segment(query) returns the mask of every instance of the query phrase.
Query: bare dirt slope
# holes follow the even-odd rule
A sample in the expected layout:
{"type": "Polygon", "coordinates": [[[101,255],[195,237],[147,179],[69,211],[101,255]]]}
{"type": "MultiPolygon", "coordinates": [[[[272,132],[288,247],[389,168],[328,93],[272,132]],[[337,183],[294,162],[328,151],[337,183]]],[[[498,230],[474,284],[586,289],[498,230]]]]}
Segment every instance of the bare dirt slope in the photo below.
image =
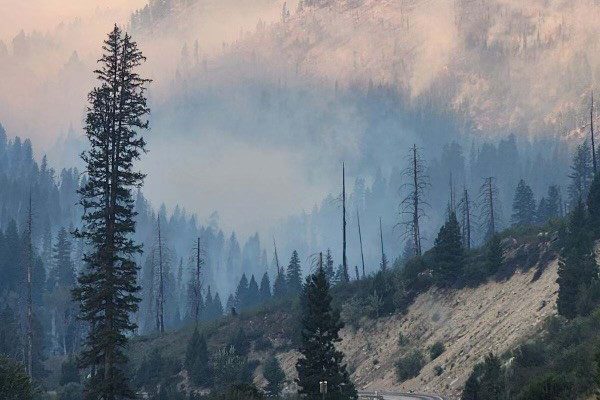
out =
{"type": "MultiPolygon", "coordinates": [[[[442,394],[450,398],[458,398],[474,365],[490,352],[499,354],[510,349],[539,329],[543,320],[555,312],[557,289],[557,261],[551,261],[541,274],[534,268],[524,272],[517,271],[509,280],[501,282],[492,281],[478,287],[452,291],[433,289],[419,296],[404,316],[397,315],[373,321],[365,321],[360,329],[355,331],[350,328],[344,329],[340,349],[344,351],[352,377],[360,389],[410,390],[442,394]],[[396,380],[394,364],[399,358],[416,348],[422,350],[428,362],[417,377],[401,384],[396,380]],[[437,360],[429,361],[428,348],[437,341],[442,341],[447,349],[437,360]],[[439,377],[433,369],[440,365],[444,371],[439,377]],[[401,332],[404,338],[404,345],[399,345],[401,332]]],[[[289,378],[294,378],[296,356],[293,352],[278,355],[289,378]]]]}

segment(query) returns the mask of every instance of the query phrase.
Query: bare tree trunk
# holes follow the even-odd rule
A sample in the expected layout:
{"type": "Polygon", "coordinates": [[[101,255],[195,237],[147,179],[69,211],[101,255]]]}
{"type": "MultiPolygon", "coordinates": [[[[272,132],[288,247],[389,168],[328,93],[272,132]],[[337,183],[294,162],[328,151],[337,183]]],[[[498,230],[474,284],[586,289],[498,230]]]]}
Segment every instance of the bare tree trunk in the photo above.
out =
{"type": "Polygon", "coordinates": [[[164,288],[163,265],[163,248],[161,231],[160,222],[160,214],[158,217],[158,239],[159,261],[159,292],[158,297],[159,325],[159,329],[160,333],[164,333],[164,288]]]}
{"type": "Polygon", "coordinates": [[[597,168],[596,152],[595,148],[594,127],[594,115],[593,113],[594,107],[593,90],[591,96],[590,118],[590,128],[591,140],[592,154],[593,168],[594,174],[596,174],[597,168]]]}
{"type": "Polygon", "coordinates": [[[413,145],[413,183],[414,187],[413,198],[413,242],[414,240],[415,254],[420,257],[422,253],[421,250],[420,234],[419,223],[419,203],[420,199],[419,186],[419,182],[417,166],[417,152],[416,145],[413,145]]]}
{"type": "Polygon", "coordinates": [[[496,231],[495,223],[494,206],[493,192],[492,185],[492,177],[488,177],[488,191],[489,211],[489,215],[490,219],[489,221],[489,225],[490,235],[494,235],[496,231]]]}
{"type": "Polygon", "coordinates": [[[471,245],[471,233],[470,210],[470,204],[468,192],[466,188],[464,190],[463,206],[464,222],[463,233],[465,237],[465,242],[464,244],[466,249],[470,251],[471,245]]]}
{"type": "Polygon", "coordinates": [[[360,246],[361,253],[362,269],[362,275],[364,279],[365,277],[365,265],[364,258],[363,247],[360,222],[359,213],[358,208],[357,210],[357,218],[358,230],[360,246]]]}
{"type": "Polygon", "coordinates": [[[27,276],[27,372],[31,379],[33,376],[33,328],[32,284],[32,265],[33,261],[32,236],[32,197],[30,191],[29,198],[29,204],[27,224],[27,258],[26,256],[27,270],[26,272],[27,276]]]}
{"type": "Polygon", "coordinates": [[[343,272],[344,274],[343,279],[347,282],[349,279],[346,251],[346,208],[345,199],[346,201],[345,194],[345,166],[343,162],[342,167],[342,196],[343,218],[343,258],[342,262],[343,266],[343,272]]]}

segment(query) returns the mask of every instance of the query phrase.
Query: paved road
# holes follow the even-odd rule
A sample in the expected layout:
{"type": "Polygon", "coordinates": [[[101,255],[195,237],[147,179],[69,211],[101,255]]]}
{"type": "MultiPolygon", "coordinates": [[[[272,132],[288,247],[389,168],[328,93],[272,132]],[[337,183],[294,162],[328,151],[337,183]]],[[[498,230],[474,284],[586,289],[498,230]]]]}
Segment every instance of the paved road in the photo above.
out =
{"type": "Polygon", "coordinates": [[[444,400],[444,398],[440,396],[427,394],[405,393],[397,393],[381,391],[377,393],[378,397],[375,397],[376,392],[359,392],[359,399],[367,399],[392,400],[444,400]]]}

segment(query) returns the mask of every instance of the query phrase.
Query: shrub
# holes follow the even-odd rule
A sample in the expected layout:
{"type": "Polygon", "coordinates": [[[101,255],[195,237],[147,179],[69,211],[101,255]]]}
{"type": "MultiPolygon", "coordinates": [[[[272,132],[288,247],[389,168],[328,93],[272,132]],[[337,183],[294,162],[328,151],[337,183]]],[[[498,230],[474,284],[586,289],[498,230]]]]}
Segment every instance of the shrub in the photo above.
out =
{"type": "Polygon", "coordinates": [[[436,341],[429,349],[430,359],[433,360],[437,358],[445,352],[445,348],[444,344],[440,341],[436,341]]]}
{"type": "Polygon", "coordinates": [[[443,374],[444,370],[444,368],[442,366],[438,365],[434,367],[434,371],[437,377],[443,374]]]}
{"type": "Polygon", "coordinates": [[[277,359],[272,355],[265,363],[263,373],[264,377],[267,381],[267,385],[265,387],[265,391],[271,396],[279,396],[281,392],[283,384],[285,380],[285,374],[280,365],[277,359]]]}
{"type": "Polygon", "coordinates": [[[403,347],[409,344],[409,339],[401,332],[399,332],[398,337],[398,345],[399,347],[403,347]]]}
{"type": "Polygon", "coordinates": [[[71,382],[76,383],[80,383],[80,379],[79,372],[77,364],[75,357],[69,357],[62,363],[61,367],[61,371],[59,384],[62,386],[66,385],[71,382]]]}
{"type": "Polygon", "coordinates": [[[536,400],[540,399],[549,400],[567,400],[573,398],[572,390],[574,385],[566,377],[552,373],[548,373],[534,379],[528,384],[517,398],[519,400],[536,400]]]}
{"type": "Polygon", "coordinates": [[[62,386],[57,392],[59,400],[83,400],[83,387],[80,383],[71,382],[64,386],[62,386]]]}
{"type": "Polygon", "coordinates": [[[30,380],[22,365],[4,356],[0,356],[0,393],[2,398],[9,399],[30,400],[33,396],[33,392],[30,380]]]}
{"type": "Polygon", "coordinates": [[[399,359],[396,363],[396,375],[399,382],[402,382],[415,377],[419,374],[424,364],[424,358],[421,352],[415,349],[406,356],[399,359]]]}
{"type": "Polygon", "coordinates": [[[254,350],[257,351],[265,351],[271,349],[273,346],[272,342],[267,338],[263,336],[260,336],[262,337],[257,338],[254,343],[254,350]]]}

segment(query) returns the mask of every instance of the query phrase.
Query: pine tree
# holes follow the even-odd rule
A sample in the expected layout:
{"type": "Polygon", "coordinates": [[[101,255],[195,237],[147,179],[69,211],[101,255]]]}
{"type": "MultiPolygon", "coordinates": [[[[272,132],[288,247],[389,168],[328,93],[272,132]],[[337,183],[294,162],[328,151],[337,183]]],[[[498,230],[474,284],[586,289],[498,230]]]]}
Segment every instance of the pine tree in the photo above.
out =
{"type": "Polygon", "coordinates": [[[261,302],[265,302],[271,299],[271,286],[268,274],[266,271],[263,275],[260,286],[260,296],[261,302]]]}
{"type": "Polygon", "coordinates": [[[248,307],[248,280],[245,273],[243,273],[241,278],[239,282],[237,287],[235,296],[236,302],[236,309],[240,310],[248,307]]]}
{"type": "Polygon", "coordinates": [[[61,287],[72,288],[74,285],[76,280],[73,262],[72,263],[71,256],[72,248],[68,237],[68,233],[64,227],[59,230],[56,243],[53,250],[53,267],[50,274],[49,279],[52,283],[51,287],[61,287]]]}
{"type": "Polygon", "coordinates": [[[600,177],[596,174],[591,185],[587,199],[587,203],[589,219],[589,226],[593,234],[593,237],[596,238],[600,237],[600,177]]]}
{"type": "Polygon", "coordinates": [[[434,257],[434,277],[438,284],[445,286],[452,285],[460,274],[464,257],[464,252],[462,242],[462,238],[459,224],[454,211],[450,211],[447,221],[441,228],[435,241],[434,249],[433,253],[434,257]]]}
{"type": "Polygon", "coordinates": [[[380,270],[382,271],[386,271],[388,267],[388,262],[387,257],[384,251],[383,235],[382,230],[382,220],[380,216],[379,220],[380,234],[381,258],[380,263],[380,270]]]}
{"type": "Polygon", "coordinates": [[[548,189],[547,198],[547,218],[549,219],[556,218],[561,216],[562,200],[559,187],[555,185],[551,185],[548,189]]]}
{"type": "Polygon", "coordinates": [[[593,177],[593,171],[590,147],[587,141],[578,146],[572,159],[571,170],[569,177],[571,180],[568,190],[569,197],[572,205],[576,207],[578,200],[587,198],[589,190],[593,177]]]}
{"type": "Polygon", "coordinates": [[[335,277],[334,264],[334,262],[332,254],[330,249],[327,249],[326,253],[325,266],[324,266],[326,277],[329,283],[331,284],[335,277]]]}
{"type": "Polygon", "coordinates": [[[273,297],[277,299],[279,299],[283,298],[287,296],[287,285],[286,281],[285,276],[282,270],[280,270],[275,279],[275,281],[273,287],[273,297]]]}
{"type": "Polygon", "coordinates": [[[313,399],[319,399],[319,381],[328,381],[328,393],[325,399],[334,400],[357,399],[357,393],[343,362],[343,353],[335,349],[335,344],[341,341],[338,333],[343,326],[338,312],[331,307],[332,298],[329,292],[329,284],[326,278],[321,256],[318,270],[308,277],[302,291],[301,302],[302,311],[301,316],[301,344],[299,350],[301,355],[296,364],[298,374],[297,383],[299,387],[299,393],[313,399]]]}
{"type": "Polygon", "coordinates": [[[235,299],[232,293],[228,297],[226,304],[227,314],[230,315],[235,315],[236,311],[236,306],[235,299]]]}
{"type": "Polygon", "coordinates": [[[196,327],[187,347],[184,365],[189,375],[191,381],[194,385],[202,387],[209,387],[212,382],[212,372],[209,354],[205,336],[200,334],[196,327]]]}
{"type": "Polygon", "coordinates": [[[260,301],[260,295],[258,285],[254,276],[253,274],[248,285],[247,297],[246,302],[248,307],[250,308],[256,306],[260,301]]]}
{"type": "Polygon", "coordinates": [[[82,219],[83,227],[78,233],[89,249],[84,255],[85,268],[78,280],[79,285],[74,291],[74,298],[80,302],[81,318],[90,323],[87,339],[80,360],[82,367],[91,367],[93,373],[87,384],[88,396],[110,400],[135,397],[135,393],[129,387],[127,375],[121,366],[128,361],[123,349],[127,341],[127,333],[133,331],[137,325],[129,317],[137,311],[139,299],[136,294],[139,290],[136,280],[138,269],[133,257],[142,250],[131,237],[135,230],[132,189],[142,186],[144,175],[133,170],[133,164],[145,150],[145,142],[138,132],[147,128],[149,123],[143,119],[149,110],[146,104],[145,87],[148,80],[142,78],[134,71],[145,59],[130,36],[115,25],[104,44],[99,69],[95,71],[99,85],[90,92],[85,128],[91,147],[82,155],[87,171],[87,182],[79,191],[84,212],[82,219]]]}
{"type": "Polygon", "coordinates": [[[485,246],[485,265],[486,269],[489,274],[495,274],[504,263],[503,249],[499,234],[494,234],[488,241],[485,246]]]}
{"type": "Polygon", "coordinates": [[[535,222],[536,206],[533,192],[522,178],[517,185],[513,202],[513,208],[512,221],[514,225],[530,225],[535,222]]]}
{"type": "Polygon", "coordinates": [[[298,254],[296,250],[294,250],[291,257],[290,262],[287,268],[287,275],[286,277],[287,289],[290,294],[295,294],[300,293],[302,287],[301,274],[301,270],[299,258],[298,254]]]}
{"type": "Polygon", "coordinates": [[[212,320],[213,318],[213,298],[210,285],[209,285],[207,289],[206,298],[205,296],[204,305],[204,318],[207,320],[212,320]]]}
{"type": "Polygon", "coordinates": [[[594,280],[598,278],[598,266],[595,260],[594,253],[594,242],[588,226],[588,220],[583,203],[579,201],[570,215],[567,229],[564,239],[564,247],[559,260],[558,275],[557,282],[559,286],[557,304],[558,313],[567,318],[574,318],[577,314],[577,309],[578,295],[582,288],[588,286],[594,280]]]}
{"type": "Polygon", "coordinates": [[[280,396],[282,389],[283,384],[285,380],[285,374],[280,365],[278,360],[273,355],[266,360],[263,370],[263,375],[267,383],[264,389],[267,394],[272,397],[276,397],[280,396]]]}
{"type": "Polygon", "coordinates": [[[223,314],[223,308],[222,301],[221,301],[219,293],[217,292],[214,297],[213,302],[212,308],[213,310],[212,315],[216,318],[220,318],[223,314]]]}

